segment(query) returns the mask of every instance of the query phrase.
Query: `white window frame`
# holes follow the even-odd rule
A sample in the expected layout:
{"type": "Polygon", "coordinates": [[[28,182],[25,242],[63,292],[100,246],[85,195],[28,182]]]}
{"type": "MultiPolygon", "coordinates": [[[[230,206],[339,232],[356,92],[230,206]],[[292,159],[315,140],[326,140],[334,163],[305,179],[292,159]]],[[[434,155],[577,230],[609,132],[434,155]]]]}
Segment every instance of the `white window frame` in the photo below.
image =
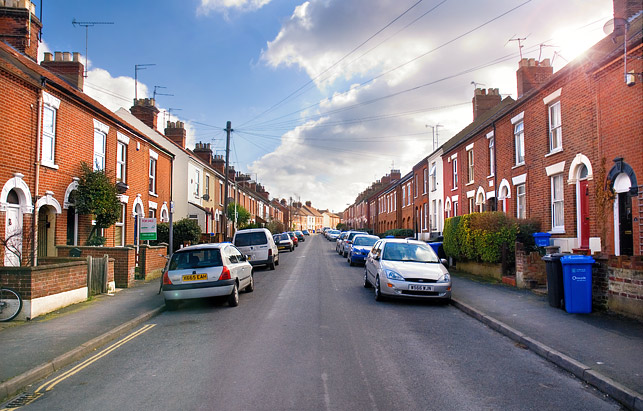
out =
{"type": "Polygon", "coordinates": [[[491,177],[495,175],[495,141],[494,137],[490,137],[489,140],[489,170],[490,172],[489,177],[491,177]]]}
{"type": "Polygon", "coordinates": [[[520,219],[526,218],[526,187],[525,183],[515,185],[516,189],[516,217],[520,219]],[[522,188],[522,193],[521,191],[522,188]]]}
{"type": "Polygon", "coordinates": [[[432,202],[432,218],[430,221],[430,229],[433,230],[437,230],[437,200],[433,199],[432,202]]]}
{"type": "Polygon", "coordinates": [[[402,208],[406,207],[406,186],[404,185],[402,185],[402,208]]]}
{"type": "Polygon", "coordinates": [[[428,168],[424,168],[423,171],[423,194],[426,194],[427,192],[428,180],[428,168]]]}
{"type": "Polygon", "coordinates": [[[418,196],[418,187],[417,189],[418,183],[417,174],[414,174],[413,183],[414,183],[413,187],[414,193],[414,198],[417,198],[418,196]]]}
{"type": "Polygon", "coordinates": [[[454,201],[453,200],[452,205],[453,217],[458,216],[458,201],[454,201]]]}
{"type": "Polygon", "coordinates": [[[106,136],[103,132],[98,130],[94,130],[94,148],[93,169],[94,171],[101,170],[105,170],[105,162],[106,136]]]}
{"type": "Polygon", "coordinates": [[[562,150],[562,129],[561,108],[560,99],[548,105],[549,129],[549,153],[553,153],[558,152],[562,150]]]}
{"type": "Polygon", "coordinates": [[[126,183],[127,161],[127,151],[128,145],[124,142],[119,140],[117,143],[117,156],[116,161],[117,159],[116,174],[116,181],[119,182],[126,183]],[[124,155],[121,157],[121,153],[124,155]]]}
{"type": "MultiPolygon", "coordinates": [[[[127,204],[121,202],[121,211],[120,222],[118,219],[115,223],[115,227],[120,227],[121,231],[120,242],[120,244],[115,244],[116,247],[123,246],[125,245],[125,228],[126,212],[127,204]]],[[[116,234],[115,232],[115,240],[117,239],[116,234]]]]}
{"type": "Polygon", "coordinates": [[[433,162],[431,166],[431,178],[431,191],[436,191],[437,189],[437,166],[436,162],[433,162]]]}
{"type": "Polygon", "coordinates": [[[473,183],[474,179],[474,155],[473,148],[469,149],[471,150],[467,150],[467,154],[468,170],[467,168],[468,174],[468,183],[473,183]]]}
{"type": "Polygon", "coordinates": [[[55,107],[45,104],[43,107],[42,141],[42,147],[41,164],[48,166],[55,166],[55,149],[56,135],[57,111],[55,107]],[[51,125],[48,126],[46,122],[47,118],[51,118],[51,125]],[[45,114],[50,113],[50,117],[45,114]]]}
{"type": "Polygon", "coordinates": [[[524,122],[519,120],[514,126],[514,135],[515,157],[515,166],[523,165],[525,162],[525,157],[524,134],[524,122]]]}
{"type": "Polygon", "coordinates": [[[564,232],[564,176],[562,173],[553,175],[550,177],[551,181],[551,216],[552,232],[564,232]],[[556,218],[558,214],[559,218],[556,218]]]}
{"type": "Polygon", "coordinates": [[[458,188],[458,177],[457,162],[457,158],[453,158],[455,159],[452,159],[452,168],[453,174],[452,178],[453,182],[453,188],[454,190],[458,188]]]}
{"type": "Polygon", "coordinates": [[[150,194],[156,194],[156,187],[157,165],[157,159],[151,156],[150,155],[149,162],[149,185],[148,189],[150,194]]]}

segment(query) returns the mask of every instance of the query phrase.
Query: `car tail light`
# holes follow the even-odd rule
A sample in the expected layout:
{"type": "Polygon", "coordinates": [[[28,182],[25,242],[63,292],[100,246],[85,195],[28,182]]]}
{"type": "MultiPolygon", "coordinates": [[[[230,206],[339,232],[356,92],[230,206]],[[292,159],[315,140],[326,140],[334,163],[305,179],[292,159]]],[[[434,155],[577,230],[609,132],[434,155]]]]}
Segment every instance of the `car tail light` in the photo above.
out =
{"type": "Polygon", "coordinates": [[[219,280],[227,280],[231,279],[231,274],[229,269],[225,266],[223,266],[221,275],[220,276],[219,280]]]}
{"type": "Polygon", "coordinates": [[[163,273],[163,284],[166,285],[172,285],[172,283],[169,277],[168,271],[165,271],[164,275],[163,273]]]}
{"type": "Polygon", "coordinates": [[[269,257],[272,256],[273,252],[272,254],[272,249],[269,249],[268,251],[268,255],[269,257]]]}

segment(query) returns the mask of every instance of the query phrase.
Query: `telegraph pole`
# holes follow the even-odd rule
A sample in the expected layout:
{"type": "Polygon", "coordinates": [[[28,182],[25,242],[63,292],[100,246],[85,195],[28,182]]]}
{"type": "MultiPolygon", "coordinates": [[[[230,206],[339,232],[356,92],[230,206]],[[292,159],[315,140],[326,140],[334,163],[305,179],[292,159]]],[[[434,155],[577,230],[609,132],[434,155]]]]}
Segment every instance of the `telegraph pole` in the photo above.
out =
{"type": "Polygon", "coordinates": [[[230,142],[230,138],[232,129],[230,120],[228,121],[225,129],[227,137],[226,138],[226,144],[225,173],[224,203],[223,221],[224,231],[224,241],[226,241],[228,237],[228,220],[227,216],[228,204],[229,192],[228,194],[229,180],[229,164],[230,142]]]}

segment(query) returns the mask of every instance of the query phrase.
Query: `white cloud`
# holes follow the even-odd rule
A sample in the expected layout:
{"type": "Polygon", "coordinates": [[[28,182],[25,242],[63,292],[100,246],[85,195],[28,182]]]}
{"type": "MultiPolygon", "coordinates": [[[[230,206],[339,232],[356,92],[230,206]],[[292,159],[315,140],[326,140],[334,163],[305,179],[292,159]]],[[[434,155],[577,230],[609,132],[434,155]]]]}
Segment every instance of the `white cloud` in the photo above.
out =
{"type": "MultiPolygon", "coordinates": [[[[318,106],[301,113],[300,121],[305,124],[283,134],[281,143],[274,151],[255,161],[249,168],[263,177],[262,181],[274,196],[287,197],[295,193],[319,207],[341,210],[376,179],[389,172],[393,165],[406,174],[412,166],[432,151],[431,129],[424,126],[438,124],[441,144],[472,121],[473,81],[485,84],[484,88],[499,88],[502,95],[516,95],[517,44],[506,42],[513,36],[527,37],[522,51],[525,57],[539,57],[539,44],[561,36],[558,32],[566,27],[590,45],[602,38],[601,22],[591,26],[586,23],[611,17],[611,2],[595,2],[546,0],[529,4],[461,38],[456,38],[516,6],[514,1],[446,3],[404,30],[401,29],[434,5],[419,6],[326,73],[326,69],[344,57],[355,47],[404,11],[406,7],[393,0],[359,0],[349,1],[310,0],[298,6],[263,52],[261,60],[274,69],[292,67],[304,70],[322,95],[328,96],[318,106]],[[358,85],[389,71],[366,86],[358,85]],[[313,110],[321,117],[305,117],[313,110]],[[415,58],[410,64],[398,67],[415,58]],[[398,93],[397,97],[383,98],[398,93]]],[[[542,58],[552,58],[555,48],[544,48],[542,58]]],[[[565,33],[564,38],[575,38],[565,33]]],[[[257,128],[256,133],[266,133],[257,128]]]]}
{"type": "Polygon", "coordinates": [[[201,4],[198,9],[198,13],[207,15],[211,12],[221,13],[227,16],[230,11],[245,12],[249,12],[257,10],[268,4],[272,0],[201,0],[201,4]]]}

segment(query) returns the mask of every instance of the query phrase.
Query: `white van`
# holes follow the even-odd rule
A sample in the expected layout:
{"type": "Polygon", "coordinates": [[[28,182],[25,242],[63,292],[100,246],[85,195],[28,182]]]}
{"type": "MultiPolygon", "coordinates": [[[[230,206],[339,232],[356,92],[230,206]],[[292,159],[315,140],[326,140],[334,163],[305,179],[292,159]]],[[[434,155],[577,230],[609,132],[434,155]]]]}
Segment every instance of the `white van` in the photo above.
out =
{"type": "Polygon", "coordinates": [[[271,233],[267,228],[256,228],[254,229],[247,229],[239,230],[234,234],[233,243],[243,254],[250,256],[249,262],[254,266],[261,265],[267,266],[270,270],[274,270],[275,266],[279,264],[279,258],[278,249],[271,233]]]}

